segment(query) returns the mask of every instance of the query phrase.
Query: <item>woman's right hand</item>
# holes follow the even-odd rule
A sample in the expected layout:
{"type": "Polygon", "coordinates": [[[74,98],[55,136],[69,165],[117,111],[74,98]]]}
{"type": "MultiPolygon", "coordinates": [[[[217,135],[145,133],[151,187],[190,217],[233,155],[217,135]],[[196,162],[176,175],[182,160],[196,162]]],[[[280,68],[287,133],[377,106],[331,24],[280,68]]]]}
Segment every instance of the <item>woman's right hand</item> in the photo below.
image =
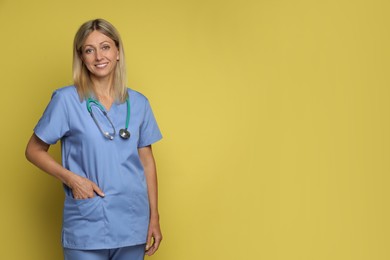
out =
{"type": "Polygon", "coordinates": [[[72,191],[72,192],[74,199],[86,199],[95,197],[95,193],[103,198],[105,195],[103,192],[95,183],[88,179],[80,176],[76,174],[75,173],[70,182],[69,181],[69,186],[72,191]]]}

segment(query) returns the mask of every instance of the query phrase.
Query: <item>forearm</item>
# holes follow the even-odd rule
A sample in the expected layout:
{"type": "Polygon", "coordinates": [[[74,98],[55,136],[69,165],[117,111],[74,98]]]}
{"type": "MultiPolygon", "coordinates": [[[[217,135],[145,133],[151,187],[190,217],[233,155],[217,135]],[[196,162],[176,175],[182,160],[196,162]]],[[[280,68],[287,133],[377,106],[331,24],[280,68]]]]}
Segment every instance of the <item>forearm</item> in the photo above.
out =
{"type": "Polygon", "coordinates": [[[157,179],[156,168],[154,164],[152,168],[152,166],[145,168],[145,172],[148,189],[149,202],[150,206],[150,210],[151,218],[159,218],[158,207],[158,188],[157,179]]]}
{"type": "Polygon", "coordinates": [[[72,177],[73,173],[61,166],[48,152],[50,146],[42,141],[34,134],[33,134],[29,141],[29,142],[26,148],[25,154],[27,159],[33,164],[42,170],[49,174],[58,179],[65,184],[69,186],[71,177],[72,177]]]}
{"type": "Polygon", "coordinates": [[[141,162],[144,168],[144,172],[146,179],[148,191],[149,200],[150,208],[150,218],[146,248],[146,254],[150,256],[154,254],[159,247],[162,237],[159,221],[158,204],[158,194],[157,175],[156,166],[153,155],[151,146],[146,146],[148,147],[143,147],[138,150],[141,162]]]}
{"type": "Polygon", "coordinates": [[[144,168],[144,172],[146,179],[147,184],[150,209],[151,218],[155,218],[158,219],[159,217],[158,206],[158,188],[157,173],[156,166],[153,155],[151,147],[149,146],[150,147],[145,147],[140,149],[139,153],[140,153],[141,162],[142,162],[144,168]]]}

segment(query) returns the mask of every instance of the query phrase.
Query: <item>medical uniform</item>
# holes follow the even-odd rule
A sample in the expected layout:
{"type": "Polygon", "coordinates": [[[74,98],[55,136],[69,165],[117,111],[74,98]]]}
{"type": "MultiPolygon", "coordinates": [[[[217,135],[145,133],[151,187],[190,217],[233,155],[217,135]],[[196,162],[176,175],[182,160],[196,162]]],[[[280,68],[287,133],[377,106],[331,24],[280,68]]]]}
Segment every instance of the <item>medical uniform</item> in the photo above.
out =
{"type": "MultiPolygon", "coordinates": [[[[149,205],[146,181],[143,168],[138,153],[138,149],[152,144],[162,138],[161,134],[147,98],[134,90],[128,89],[131,111],[128,131],[132,134],[129,139],[123,139],[118,135],[119,129],[126,127],[127,107],[126,102],[120,104],[115,102],[107,113],[117,131],[115,137],[112,141],[104,137],[88,112],[85,99],[81,102],[75,86],[68,86],[55,91],[49,104],[34,130],[35,134],[43,141],[48,144],[54,144],[60,139],[62,144],[62,163],[65,168],[96,183],[105,194],[104,198],[98,196],[88,199],[77,200],[73,198],[71,190],[64,184],[65,196],[63,218],[62,243],[64,248],[84,250],[109,249],[138,245],[146,243],[149,220],[149,205]]],[[[113,131],[111,126],[97,106],[92,106],[93,112],[102,128],[109,132],[113,131]]]]}

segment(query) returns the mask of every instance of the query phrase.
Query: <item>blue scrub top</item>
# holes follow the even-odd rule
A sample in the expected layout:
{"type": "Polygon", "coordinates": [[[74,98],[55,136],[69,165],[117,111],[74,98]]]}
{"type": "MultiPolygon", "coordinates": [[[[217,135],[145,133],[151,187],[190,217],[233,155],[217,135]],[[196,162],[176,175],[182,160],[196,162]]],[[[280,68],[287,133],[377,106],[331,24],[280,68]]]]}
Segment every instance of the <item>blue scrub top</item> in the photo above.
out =
{"type": "MultiPolygon", "coordinates": [[[[149,205],[146,181],[143,168],[138,153],[138,149],[152,144],[162,138],[161,134],[147,98],[134,90],[128,89],[131,111],[129,129],[131,135],[130,139],[125,140],[119,137],[119,129],[124,128],[126,123],[127,109],[127,103],[114,103],[107,113],[116,129],[116,135],[113,140],[106,139],[98,128],[87,110],[86,101],[81,102],[75,86],[68,86],[55,91],[49,104],[34,130],[35,134],[43,141],[48,144],[54,144],[60,139],[62,146],[62,163],[65,168],[96,183],[105,194],[104,198],[97,196],[90,199],[77,200],[73,198],[71,190],[64,185],[65,197],[63,219],[62,239],[63,247],[82,250],[115,248],[146,243],[149,220],[149,205]]],[[[112,133],[112,127],[95,105],[93,111],[103,129],[112,133]]]]}

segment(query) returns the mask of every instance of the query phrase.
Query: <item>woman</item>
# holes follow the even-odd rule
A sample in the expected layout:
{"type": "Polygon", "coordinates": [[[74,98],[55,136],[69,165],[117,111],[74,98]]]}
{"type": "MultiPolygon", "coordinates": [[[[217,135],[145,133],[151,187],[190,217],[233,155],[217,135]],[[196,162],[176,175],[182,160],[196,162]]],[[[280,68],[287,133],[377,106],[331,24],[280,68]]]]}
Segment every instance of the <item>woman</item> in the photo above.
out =
{"type": "Polygon", "coordinates": [[[73,68],[74,86],[65,87],[55,91],[49,104],[34,130],[26,149],[26,158],[42,170],[59,179],[64,185],[65,196],[63,220],[62,240],[65,260],[124,259],[135,260],[144,259],[145,253],[152,256],[158,248],[162,238],[159,223],[157,200],[157,174],[151,145],[162,138],[148,101],[143,95],[126,87],[126,75],[123,45],[118,32],[110,23],[101,18],[84,23],[76,33],[73,50],[74,54],[73,68]],[[48,153],[49,146],[55,143],[61,139],[62,149],[62,165],[56,162],[48,153]]]}

